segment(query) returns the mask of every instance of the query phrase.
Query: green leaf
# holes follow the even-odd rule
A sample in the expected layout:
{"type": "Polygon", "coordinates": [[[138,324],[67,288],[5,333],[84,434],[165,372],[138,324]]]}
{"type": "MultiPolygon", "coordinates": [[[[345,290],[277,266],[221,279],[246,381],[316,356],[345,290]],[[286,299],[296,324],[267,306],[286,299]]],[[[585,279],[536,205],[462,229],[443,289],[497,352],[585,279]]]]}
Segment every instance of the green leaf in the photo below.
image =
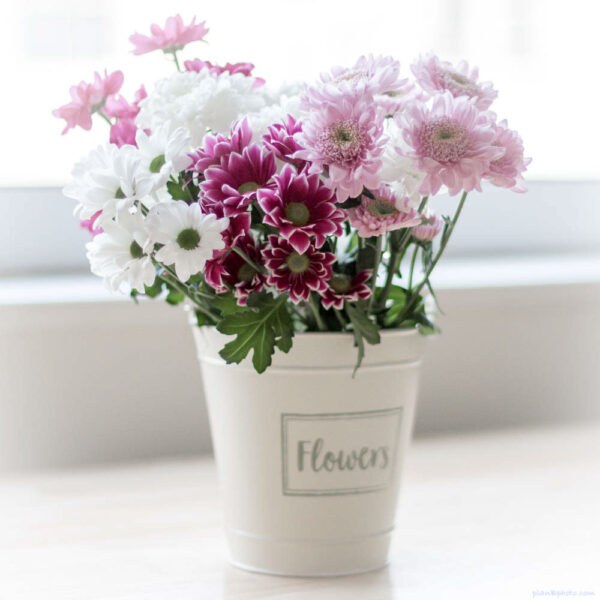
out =
{"type": "Polygon", "coordinates": [[[144,286],[145,291],[145,295],[151,298],[154,298],[160,295],[163,289],[163,281],[157,277],[152,285],[153,286],[144,286]]]}
{"type": "Polygon", "coordinates": [[[361,204],[361,200],[360,195],[359,197],[353,198],[349,198],[343,202],[341,203],[336,203],[339,208],[347,209],[354,208],[360,205],[361,204]]]}
{"type": "Polygon", "coordinates": [[[200,311],[196,309],[195,313],[197,326],[200,327],[206,324],[207,320],[205,315],[200,311]]]}
{"type": "Polygon", "coordinates": [[[345,303],[345,310],[352,325],[352,329],[356,345],[358,349],[357,361],[353,373],[353,377],[360,366],[364,357],[364,341],[372,345],[380,343],[380,335],[377,327],[368,317],[365,313],[349,303],[345,303]]]}
{"type": "Polygon", "coordinates": [[[293,333],[293,325],[285,304],[288,296],[281,296],[276,299],[270,296],[263,299],[257,308],[252,307],[227,315],[218,323],[217,328],[220,332],[229,335],[236,335],[235,339],[225,345],[219,354],[228,363],[240,363],[252,349],[253,353],[252,360],[255,370],[259,373],[264,372],[271,363],[275,345],[284,351],[289,350],[293,333]]]}
{"type": "Polygon", "coordinates": [[[168,304],[175,306],[182,302],[185,298],[185,294],[182,292],[169,286],[169,291],[165,299],[168,304]]]}
{"type": "Polygon", "coordinates": [[[175,200],[184,200],[189,201],[189,196],[187,191],[183,189],[182,185],[180,183],[173,181],[167,181],[167,189],[171,197],[175,200]]]}
{"type": "Polygon", "coordinates": [[[222,294],[216,295],[210,302],[213,306],[219,310],[224,316],[231,314],[241,309],[238,305],[235,296],[231,292],[227,292],[222,294]]]}

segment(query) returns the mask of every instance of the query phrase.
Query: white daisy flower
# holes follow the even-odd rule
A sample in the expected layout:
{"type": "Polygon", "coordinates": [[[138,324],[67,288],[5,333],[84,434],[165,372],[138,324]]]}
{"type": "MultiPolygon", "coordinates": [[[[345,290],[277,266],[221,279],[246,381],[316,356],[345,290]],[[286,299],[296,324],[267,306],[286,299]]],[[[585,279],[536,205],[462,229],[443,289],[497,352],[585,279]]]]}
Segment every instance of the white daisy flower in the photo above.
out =
{"type": "Polygon", "coordinates": [[[290,96],[282,95],[278,102],[264,107],[259,111],[247,115],[248,121],[252,130],[252,141],[259,142],[266,133],[271,125],[284,121],[288,114],[297,119],[300,115],[300,96],[290,96]]]}
{"type": "Polygon", "coordinates": [[[108,144],[97,148],[76,164],[72,172],[73,182],[64,188],[65,195],[78,201],[75,212],[82,219],[90,218],[99,211],[103,212],[96,221],[96,225],[102,228],[115,217],[118,211],[132,206],[134,201],[143,199],[151,190],[152,183],[145,174],[141,167],[139,151],[133,146],[125,145],[120,148],[113,144],[108,144]]]}
{"type": "Polygon", "coordinates": [[[107,222],[103,227],[103,232],[86,245],[87,251],[87,257],[90,263],[92,273],[104,278],[105,286],[112,291],[122,289],[122,283],[128,284],[130,288],[143,292],[144,285],[151,286],[155,280],[156,272],[150,256],[147,252],[148,235],[146,231],[144,219],[140,213],[131,213],[127,208],[118,211],[116,220],[107,222]]]}
{"type": "Polygon", "coordinates": [[[225,73],[218,75],[212,74],[205,68],[198,72],[191,71],[175,73],[169,77],[158,81],[149,96],[140,102],[140,111],[136,118],[136,123],[140,128],[154,130],[168,121],[174,127],[184,127],[190,134],[192,146],[199,146],[208,129],[214,132],[228,133],[232,122],[243,115],[260,110],[266,103],[264,95],[254,87],[254,78],[239,73],[232,75],[225,73]]]}
{"type": "Polygon", "coordinates": [[[154,254],[157,260],[165,265],[174,265],[177,276],[182,282],[186,282],[191,276],[203,270],[207,259],[211,259],[215,250],[221,250],[226,246],[221,234],[229,225],[229,218],[217,219],[215,215],[202,213],[200,207],[197,203],[189,205],[183,201],[172,201],[158,204],[151,209],[146,222],[151,242],[164,245],[154,254]]]}
{"type": "Polygon", "coordinates": [[[139,150],[141,166],[146,172],[152,183],[151,192],[154,192],[166,184],[170,176],[185,169],[191,163],[189,153],[191,149],[190,136],[186,129],[181,127],[174,129],[171,122],[165,122],[149,134],[139,128],[136,134],[136,144],[139,150]]]}

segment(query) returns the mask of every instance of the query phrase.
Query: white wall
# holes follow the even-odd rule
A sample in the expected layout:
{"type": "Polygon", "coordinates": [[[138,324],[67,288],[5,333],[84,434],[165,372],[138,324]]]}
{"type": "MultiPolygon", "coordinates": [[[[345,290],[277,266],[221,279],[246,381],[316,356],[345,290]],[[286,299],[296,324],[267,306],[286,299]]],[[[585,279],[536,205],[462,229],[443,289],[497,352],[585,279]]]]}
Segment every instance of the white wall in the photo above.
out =
{"type": "MultiPolygon", "coordinates": [[[[0,306],[0,470],[50,467],[201,452],[210,448],[207,420],[191,334],[182,311],[157,302],[134,303],[105,301],[0,306]]],[[[473,289],[441,289],[439,296],[446,314],[440,321],[444,334],[430,342],[423,371],[423,382],[416,429],[417,435],[462,429],[506,427],[600,418],[600,283],[473,289]]]]}

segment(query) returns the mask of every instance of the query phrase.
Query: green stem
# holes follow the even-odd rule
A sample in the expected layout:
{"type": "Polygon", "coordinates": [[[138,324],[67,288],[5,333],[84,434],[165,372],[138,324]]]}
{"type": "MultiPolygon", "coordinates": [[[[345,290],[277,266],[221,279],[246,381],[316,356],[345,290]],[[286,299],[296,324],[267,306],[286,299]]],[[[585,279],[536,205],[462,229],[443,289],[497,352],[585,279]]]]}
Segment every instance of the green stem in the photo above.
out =
{"type": "Polygon", "coordinates": [[[321,316],[319,311],[319,307],[315,296],[311,293],[308,304],[310,307],[315,317],[318,329],[321,331],[327,331],[327,328],[321,316]]]}
{"type": "Polygon", "coordinates": [[[112,122],[102,110],[98,110],[97,113],[100,117],[102,117],[112,128],[113,123],[112,122]]]}
{"type": "Polygon", "coordinates": [[[342,312],[338,309],[334,309],[334,313],[342,328],[342,331],[346,329],[347,324],[343,317],[342,312]]]}
{"type": "Polygon", "coordinates": [[[371,284],[371,295],[369,299],[367,314],[368,316],[370,314],[375,296],[377,281],[377,277],[382,256],[382,248],[383,236],[378,236],[376,243],[376,251],[373,272],[371,276],[372,279],[371,284]]]}
{"type": "Polygon", "coordinates": [[[401,323],[404,318],[413,310],[419,298],[420,291],[428,281],[431,274],[442,255],[445,249],[464,206],[467,195],[467,192],[463,192],[454,215],[447,229],[446,234],[441,241],[438,251],[433,259],[422,280],[411,294],[410,298],[403,310],[398,317],[397,322],[401,323]]]}
{"type": "Polygon", "coordinates": [[[174,61],[175,64],[178,71],[181,72],[181,68],[177,57],[177,51],[173,51],[172,53],[174,61]]]}
{"type": "Polygon", "coordinates": [[[232,246],[232,250],[237,254],[250,266],[256,271],[263,274],[266,272],[263,266],[258,264],[248,257],[246,253],[242,249],[237,246],[232,246]]]}
{"type": "MultiPolygon", "coordinates": [[[[383,310],[393,283],[393,279],[397,271],[405,251],[409,243],[411,236],[411,228],[403,230],[396,244],[393,243],[392,238],[390,238],[391,252],[388,267],[386,281],[377,305],[377,310],[383,310]]],[[[428,196],[424,196],[421,200],[420,204],[417,212],[421,213],[427,204],[428,196]]],[[[389,235],[393,236],[394,232],[389,235]]]]}
{"type": "Polygon", "coordinates": [[[417,254],[418,254],[419,246],[418,244],[415,244],[415,247],[413,253],[412,259],[410,265],[409,279],[408,283],[408,287],[409,293],[412,288],[413,275],[417,254]]]}

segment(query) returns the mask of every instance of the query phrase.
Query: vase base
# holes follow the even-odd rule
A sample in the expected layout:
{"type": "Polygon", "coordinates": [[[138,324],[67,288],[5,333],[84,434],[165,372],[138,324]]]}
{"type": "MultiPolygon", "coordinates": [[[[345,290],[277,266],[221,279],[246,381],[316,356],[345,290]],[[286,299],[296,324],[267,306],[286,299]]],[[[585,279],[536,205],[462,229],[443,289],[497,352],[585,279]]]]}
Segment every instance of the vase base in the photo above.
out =
{"type": "Polygon", "coordinates": [[[385,532],[360,538],[337,540],[285,540],[254,536],[239,532],[227,531],[230,553],[230,561],[233,566],[248,571],[278,576],[299,577],[332,577],[364,573],[384,568],[388,563],[388,554],[392,531],[385,532]]]}

